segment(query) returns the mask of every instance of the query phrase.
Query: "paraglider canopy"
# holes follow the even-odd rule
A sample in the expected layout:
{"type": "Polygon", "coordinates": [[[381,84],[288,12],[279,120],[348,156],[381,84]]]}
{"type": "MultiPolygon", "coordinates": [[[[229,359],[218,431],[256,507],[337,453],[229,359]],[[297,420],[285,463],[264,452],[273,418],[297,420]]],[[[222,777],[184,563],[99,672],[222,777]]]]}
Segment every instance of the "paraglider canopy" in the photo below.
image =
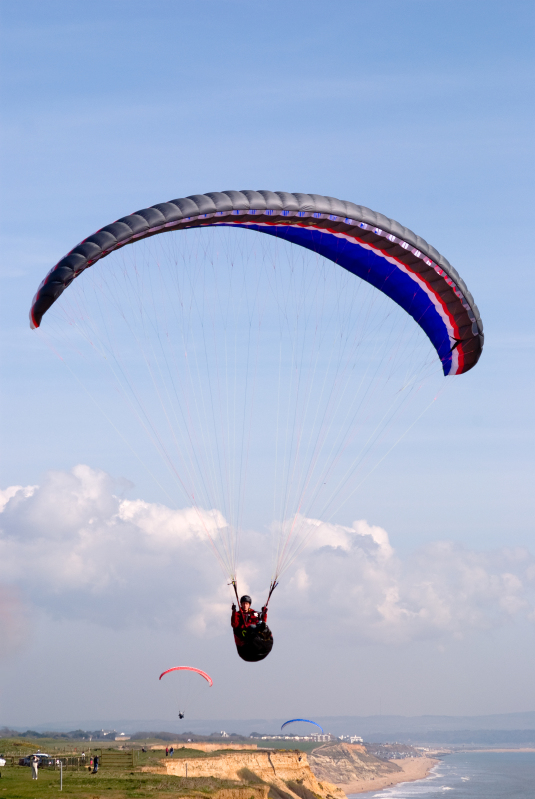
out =
{"type": "Polygon", "coordinates": [[[477,364],[483,345],[483,327],[477,307],[463,280],[447,260],[423,239],[395,221],[365,207],[331,197],[314,194],[245,190],[207,193],[181,198],[146,208],[115,221],[81,242],[54,266],[43,280],[33,300],[30,315],[31,328],[39,327],[43,316],[70,283],[86,269],[115,250],[140,239],[179,229],[220,225],[239,227],[275,236],[323,255],[374,286],[392,299],[414,318],[430,339],[440,358],[445,375],[462,374],[477,364]]]}
{"type": "MultiPolygon", "coordinates": [[[[189,686],[184,685],[183,677],[178,681],[180,684],[180,688],[179,707],[184,709],[186,699],[191,702],[198,697],[202,688],[198,687],[205,684],[195,678],[189,686]]],[[[172,672],[191,672],[197,674],[201,677],[208,683],[208,687],[212,687],[213,683],[212,678],[205,672],[197,668],[186,666],[180,666],[168,669],[160,674],[159,679],[172,672]]],[[[180,709],[178,713],[178,718],[183,719],[185,715],[185,710],[180,709]]],[[[185,678],[185,684],[189,680],[185,678]]],[[[171,683],[175,682],[171,679],[171,683]]]]}
{"type": "Polygon", "coordinates": [[[320,729],[323,734],[324,732],[323,728],[320,725],[315,722],[311,720],[297,718],[295,719],[289,720],[286,722],[281,726],[281,730],[288,725],[297,722],[303,722],[308,723],[314,725],[320,729]]]}
{"type": "Polygon", "coordinates": [[[210,687],[213,685],[212,679],[208,674],[203,671],[193,667],[180,666],[182,667],[174,667],[167,670],[162,673],[159,678],[161,680],[163,676],[171,672],[178,671],[183,671],[181,670],[196,672],[208,682],[210,687]]]}

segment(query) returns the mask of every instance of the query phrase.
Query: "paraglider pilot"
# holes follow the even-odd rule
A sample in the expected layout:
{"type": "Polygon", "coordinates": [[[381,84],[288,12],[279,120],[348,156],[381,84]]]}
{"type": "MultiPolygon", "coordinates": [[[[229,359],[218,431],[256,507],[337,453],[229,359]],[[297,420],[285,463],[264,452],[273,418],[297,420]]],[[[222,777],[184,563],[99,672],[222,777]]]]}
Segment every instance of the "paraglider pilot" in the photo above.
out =
{"type": "Polygon", "coordinates": [[[252,601],[250,596],[245,595],[240,598],[240,606],[239,610],[234,603],[232,606],[231,625],[234,630],[234,637],[238,646],[243,646],[245,637],[249,634],[254,634],[263,630],[266,625],[268,608],[263,606],[260,613],[251,608],[252,601]]]}

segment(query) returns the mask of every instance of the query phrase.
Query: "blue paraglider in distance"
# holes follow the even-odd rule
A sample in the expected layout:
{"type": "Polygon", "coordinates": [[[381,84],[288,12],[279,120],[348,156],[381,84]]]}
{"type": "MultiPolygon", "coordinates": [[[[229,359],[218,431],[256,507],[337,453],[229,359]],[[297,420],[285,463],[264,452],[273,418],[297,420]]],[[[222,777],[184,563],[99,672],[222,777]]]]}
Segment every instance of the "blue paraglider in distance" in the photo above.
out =
{"type": "Polygon", "coordinates": [[[281,730],[286,726],[289,724],[296,722],[304,722],[312,724],[316,726],[320,729],[323,734],[325,732],[324,731],[322,727],[314,721],[305,719],[293,719],[286,722],[281,726],[281,730]]]}

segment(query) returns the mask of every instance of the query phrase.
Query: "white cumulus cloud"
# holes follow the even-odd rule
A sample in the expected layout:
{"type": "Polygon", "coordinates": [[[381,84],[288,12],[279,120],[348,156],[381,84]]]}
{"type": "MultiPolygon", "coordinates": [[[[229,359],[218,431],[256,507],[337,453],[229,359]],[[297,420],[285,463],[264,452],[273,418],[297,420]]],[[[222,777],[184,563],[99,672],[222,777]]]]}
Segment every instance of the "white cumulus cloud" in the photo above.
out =
{"type": "MultiPolygon", "coordinates": [[[[139,499],[120,498],[121,486],[106,473],[80,464],[70,472],[49,472],[39,486],[12,486],[0,493],[0,585],[11,586],[0,597],[4,628],[14,630],[24,622],[12,588],[18,588],[31,602],[58,618],[88,619],[106,625],[172,623],[199,636],[228,632],[230,594],[225,579],[206,541],[206,529],[214,535],[226,523],[219,510],[174,509],[139,499]]],[[[281,625],[290,625],[297,616],[318,635],[344,635],[346,639],[400,642],[431,636],[460,635],[502,624],[518,617],[534,618],[535,559],[524,549],[473,551],[452,542],[436,542],[403,559],[394,552],[386,530],[360,519],[350,527],[300,518],[300,528],[311,542],[282,580],[272,602],[272,620],[281,625]]],[[[240,589],[262,599],[269,580],[270,537],[250,530],[243,540],[238,578],[240,589]]]]}
{"type": "Polygon", "coordinates": [[[322,524],[316,520],[307,520],[308,524],[318,529],[302,565],[291,580],[292,599],[300,613],[309,614],[310,602],[314,603],[316,616],[323,616],[332,628],[341,627],[348,634],[373,640],[400,641],[445,634],[460,636],[472,629],[484,629],[505,623],[516,616],[532,614],[535,584],[533,556],[525,549],[483,551],[473,551],[450,541],[435,542],[419,549],[414,555],[400,559],[391,546],[386,531],[361,520],[348,527],[322,524]]]}

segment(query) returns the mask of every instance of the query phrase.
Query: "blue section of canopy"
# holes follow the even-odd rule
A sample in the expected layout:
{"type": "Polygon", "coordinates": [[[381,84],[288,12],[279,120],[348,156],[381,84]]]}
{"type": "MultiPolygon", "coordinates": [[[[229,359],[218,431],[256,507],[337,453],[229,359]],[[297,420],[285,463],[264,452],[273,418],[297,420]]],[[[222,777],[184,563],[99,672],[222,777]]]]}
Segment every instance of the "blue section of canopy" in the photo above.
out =
{"type": "Polygon", "coordinates": [[[305,719],[297,718],[298,719],[293,719],[286,722],[281,726],[281,730],[286,726],[289,724],[296,722],[303,722],[312,724],[316,726],[320,729],[323,734],[325,732],[324,731],[322,727],[314,721],[305,719]]]}
{"type": "Polygon", "coordinates": [[[362,246],[358,243],[332,234],[323,230],[280,225],[257,225],[248,223],[242,227],[274,236],[307,248],[327,258],[366,281],[388,296],[414,318],[427,335],[435,348],[442,363],[445,376],[450,373],[452,365],[452,342],[445,322],[427,293],[421,287],[416,280],[388,260],[378,252],[362,246]]]}

